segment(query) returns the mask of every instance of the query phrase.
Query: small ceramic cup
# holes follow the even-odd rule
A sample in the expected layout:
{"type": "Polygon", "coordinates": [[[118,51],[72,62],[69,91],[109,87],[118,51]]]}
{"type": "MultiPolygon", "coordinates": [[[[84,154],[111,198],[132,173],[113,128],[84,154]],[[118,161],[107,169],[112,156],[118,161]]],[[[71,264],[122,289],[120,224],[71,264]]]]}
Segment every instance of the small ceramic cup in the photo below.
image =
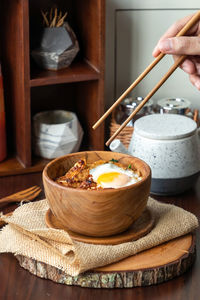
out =
{"type": "Polygon", "coordinates": [[[190,188],[194,184],[200,173],[200,132],[197,128],[196,122],[189,118],[181,115],[167,114],[155,114],[139,118],[134,125],[134,131],[131,142],[129,146],[129,153],[143,160],[151,167],[152,173],[152,177],[151,192],[155,194],[168,195],[181,193],[190,188]]]}
{"type": "Polygon", "coordinates": [[[46,111],[38,113],[33,117],[33,149],[36,155],[43,157],[43,158],[52,159],[69,153],[78,151],[82,140],[83,132],[75,113],[69,111],[59,110],[54,110],[50,111],[46,111]]]}

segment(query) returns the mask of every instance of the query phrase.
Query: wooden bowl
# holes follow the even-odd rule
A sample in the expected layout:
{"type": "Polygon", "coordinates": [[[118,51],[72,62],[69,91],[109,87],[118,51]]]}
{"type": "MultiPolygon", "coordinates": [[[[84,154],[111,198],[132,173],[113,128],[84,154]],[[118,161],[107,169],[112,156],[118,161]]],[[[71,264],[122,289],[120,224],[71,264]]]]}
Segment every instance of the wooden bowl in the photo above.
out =
{"type": "Polygon", "coordinates": [[[140,217],[146,206],[150,190],[151,178],[151,171],[149,166],[143,161],[135,157],[119,153],[103,151],[89,151],[87,152],[80,152],[66,155],[51,161],[45,168],[43,172],[43,180],[46,197],[51,210],[64,227],[80,234],[91,236],[110,236],[125,231],[136,220],[140,217]],[[106,161],[115,159],[126,166],[130,165],[134,168],[140,170],[143,179],[132,185],[115,189],[89,190],[70,188],[61,185],[55,182],[55,179],[61,176],[79,160],[84,157],[90,163],[101,159],[106,161]]]}

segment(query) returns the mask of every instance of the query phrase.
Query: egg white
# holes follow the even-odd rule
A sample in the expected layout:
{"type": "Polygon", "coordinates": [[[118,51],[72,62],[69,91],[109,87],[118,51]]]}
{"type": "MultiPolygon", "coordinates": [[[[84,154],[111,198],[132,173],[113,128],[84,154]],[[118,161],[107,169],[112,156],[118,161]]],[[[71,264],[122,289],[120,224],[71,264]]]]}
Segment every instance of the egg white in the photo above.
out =
{"type": "Polygon", "coordinates": [[[140,178],[137,173],[130,169],[124,169],[112,163],[105,163],[107,164],[102,164],[92,169],[91,168],[89,172],[92,176],[94,181],[97,182],[98,186],[100,186],[103,188],[116,188],[128,186],[133,184],[141,180],[141,176],[140,178]],[[114,181],[109,181],[98,183],[98,178],[102,175],[110,173],[114,173],[112,172],[116,172],[120,174],[118,178],[118,176],[112,180],[114,181]]]}

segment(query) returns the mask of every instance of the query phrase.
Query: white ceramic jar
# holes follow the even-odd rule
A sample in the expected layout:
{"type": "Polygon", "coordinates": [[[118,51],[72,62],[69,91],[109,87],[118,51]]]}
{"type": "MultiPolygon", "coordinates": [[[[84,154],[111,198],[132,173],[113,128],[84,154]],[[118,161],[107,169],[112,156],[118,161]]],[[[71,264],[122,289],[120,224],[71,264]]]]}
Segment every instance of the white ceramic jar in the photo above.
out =
{"type": "Polygon", "coordinates": [[[155,114],[139,118],[134,125],[134,131],[129,148],[129,152],[134,156],[141,158],[151,167],[152,173],[152,181],[151,192],[157,194],[169,195],[170,194],[176,194],[184,191],[191,187],[199,176],[200,170],[200,144],[199,131],[195,122],[191,119],[185,116],[169,114],[155,114]]]}
{"type": "Polygon", "coordinates": [[[82,139],[83,135],[83,131],[81,126],[75,113],[69,111],[61,110],[53,110],[51,111],[46,111],[38,113],[33,117],[33,149],[36,155],[40,156],[44,158],[51,159],[73,152],[78,152],[82,139]]]}

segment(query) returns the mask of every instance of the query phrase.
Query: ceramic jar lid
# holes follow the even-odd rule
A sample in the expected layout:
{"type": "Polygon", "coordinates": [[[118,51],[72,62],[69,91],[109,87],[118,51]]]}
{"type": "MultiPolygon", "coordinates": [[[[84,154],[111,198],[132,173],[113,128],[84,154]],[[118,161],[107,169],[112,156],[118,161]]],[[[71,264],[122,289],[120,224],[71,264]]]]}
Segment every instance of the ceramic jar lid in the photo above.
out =
{"type": "Polygon", "coordinates": [[[155,114],[151,115],[145,116],[137,120],[134,124],[134,132],[142,136],[150,139],[165,140],[173,140],[187,137],[192,135],[195,131],[197,127],[196,122],[189,118],[181,115],[173,114],[155,114]]]}

